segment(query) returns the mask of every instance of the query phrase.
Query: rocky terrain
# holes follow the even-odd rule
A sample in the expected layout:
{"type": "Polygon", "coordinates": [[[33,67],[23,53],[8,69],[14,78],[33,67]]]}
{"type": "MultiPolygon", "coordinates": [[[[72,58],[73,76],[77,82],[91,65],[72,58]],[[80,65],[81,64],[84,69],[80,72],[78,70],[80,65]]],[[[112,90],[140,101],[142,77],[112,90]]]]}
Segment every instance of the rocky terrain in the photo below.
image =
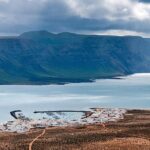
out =
{"type": "Polygon", "coordinates": [[[29,131],[30,129],[37,128],[45,128],[55,126],[76,126],[94,124],[100,123],[103,124],[109,122],[115,122],[124,118],[124,113],[125,115],[126,111],[125,109],[121,109],[115,108],[117,109],[107,108],[92,108],[91,110],[87,111],[52,111],[47,111],[39,112],[40,114],[40,118],[34,119],[27,117],[26,117],[19,111],[14,112],[14,114],[15,120],[11,121],[9,121],[6,123],[0,125],[0,131],[5,132],[14,132],[21,133],[29,131]]]}
{"type": "Polygon", "coordinates": [[[32,129],[28,132],[24,133],[19,133],[0,132],[0,150],[29,150],[29,145],[37,136],[41,135],[32,145],[32,150],[61,150],[59,149],[66,150],[93,150],[97,149],[102,150],[107,150],[105,149],[114,150],[149,150],[150,144],[150,110],[128,110],[125,115],[123,119],[116,122],[107,122],[104,127],[101,123],[86,125],[81,125],[73,127],[49,127],[45,129],[32,129]]]}

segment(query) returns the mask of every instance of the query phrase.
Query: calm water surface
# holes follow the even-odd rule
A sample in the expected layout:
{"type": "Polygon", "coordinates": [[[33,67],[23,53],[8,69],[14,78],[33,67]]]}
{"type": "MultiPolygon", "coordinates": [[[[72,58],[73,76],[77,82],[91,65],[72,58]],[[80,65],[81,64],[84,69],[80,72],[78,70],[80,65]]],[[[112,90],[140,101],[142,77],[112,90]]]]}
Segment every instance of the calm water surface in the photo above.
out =
{"type": "Polygon", "coordinates": [[[0,85],[0,123],[7,120],[12,118],[8,113],[12,110],[20,109],[27,115],[31,115],[33,111],[38,110],[62,110],[64,109],[85,110],[91,107],[109,107],[132,108],[150,108],[150,74],[137,74],[129,76],[120,79],[110,79],[98,80],[92,83],[80,83],[64,85],[45,85],[41,86],[21,85],[0,85]]]}

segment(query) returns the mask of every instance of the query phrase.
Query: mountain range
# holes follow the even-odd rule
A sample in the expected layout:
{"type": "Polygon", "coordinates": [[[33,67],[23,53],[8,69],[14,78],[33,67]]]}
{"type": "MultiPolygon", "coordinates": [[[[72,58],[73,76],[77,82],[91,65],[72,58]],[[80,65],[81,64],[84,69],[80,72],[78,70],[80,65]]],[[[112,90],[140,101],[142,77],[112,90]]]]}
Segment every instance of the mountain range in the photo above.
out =
{"type": "Polygon", "coordinates": [[[112,78],[118,76],[126,75],[136,73],[150,72],[150,39],[136,36],[118,36],[96,35],[83,35],[71,33],[66,32],[57,34],[53,34],[46,31],[33,31],[24,33],[18,36],[8,37],[0,37],[0,84],[49,84],[54,83],[61,84],[69,82],[82,82],[91,81],[98,78],[112,78]]]}

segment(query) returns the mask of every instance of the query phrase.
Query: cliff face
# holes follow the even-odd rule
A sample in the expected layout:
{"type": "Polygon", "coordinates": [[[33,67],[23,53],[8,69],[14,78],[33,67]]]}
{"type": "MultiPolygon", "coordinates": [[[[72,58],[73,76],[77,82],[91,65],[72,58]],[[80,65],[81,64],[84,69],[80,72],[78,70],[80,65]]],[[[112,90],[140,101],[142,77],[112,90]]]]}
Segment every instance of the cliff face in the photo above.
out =
{"type": "Polygon", "coordinates": [[[124,75],[132,73],[141,72],[150,72],[150,39],[141,38],[141,37],[126,36],[124,37],[110,36],[76,35],[78,34],[67,33],[53,34],[46,31],[39,31],[35,32],[30,32],[24,33],[17,37],[0,37],[0,84],[43,84],[56,83],[71,82],[86,81],[90,79],[99,78],[104,78],[113,77],[119,75],[124,75]]]}

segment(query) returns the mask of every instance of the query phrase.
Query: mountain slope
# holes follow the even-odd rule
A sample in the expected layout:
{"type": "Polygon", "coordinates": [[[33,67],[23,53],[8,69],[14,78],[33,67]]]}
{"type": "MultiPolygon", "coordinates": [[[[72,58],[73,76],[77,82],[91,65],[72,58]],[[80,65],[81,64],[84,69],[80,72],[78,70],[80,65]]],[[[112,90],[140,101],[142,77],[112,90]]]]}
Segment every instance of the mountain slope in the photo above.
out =
{"type": "Polygon", "coordinates": [[[89,81],[90,79],[101,78],[105,78],[139,72],[150,72],[150,39],[142,38],[141,37],[127,36],[123,37],[111,36],[79,35],[70,33],[53,34],[46,31],[35,31],[31,32],[27,32],[17,37],[0,37],[0,84],[40,84],[59,83],[70,82],[89,81]]]}

